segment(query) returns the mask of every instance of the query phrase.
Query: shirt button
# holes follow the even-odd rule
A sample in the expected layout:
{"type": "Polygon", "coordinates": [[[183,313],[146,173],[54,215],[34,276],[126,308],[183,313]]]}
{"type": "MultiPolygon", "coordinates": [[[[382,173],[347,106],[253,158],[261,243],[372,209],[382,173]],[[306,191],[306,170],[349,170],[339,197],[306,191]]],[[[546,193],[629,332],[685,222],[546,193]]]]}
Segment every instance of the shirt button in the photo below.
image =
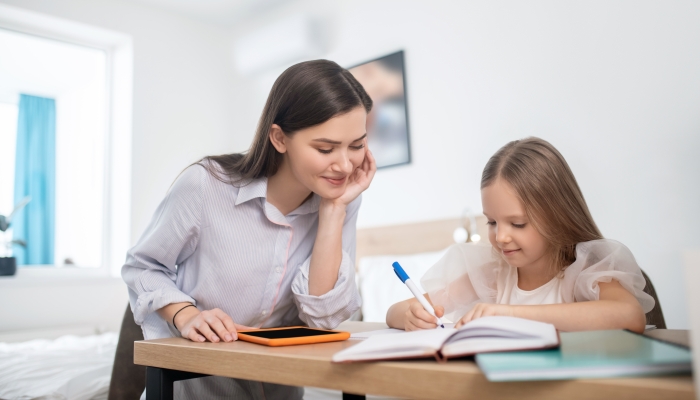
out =
{"type": "Polygon", "coordinates": [[[282,269],[279,267],[278,267],[275,269],[276,273],[281,273],[282,269]]]}
{"type": "Polygon", "coordinates": [[[264,316],[268,313],[267,312],[266,310],[263,310],[261,314],[264,316]]]}

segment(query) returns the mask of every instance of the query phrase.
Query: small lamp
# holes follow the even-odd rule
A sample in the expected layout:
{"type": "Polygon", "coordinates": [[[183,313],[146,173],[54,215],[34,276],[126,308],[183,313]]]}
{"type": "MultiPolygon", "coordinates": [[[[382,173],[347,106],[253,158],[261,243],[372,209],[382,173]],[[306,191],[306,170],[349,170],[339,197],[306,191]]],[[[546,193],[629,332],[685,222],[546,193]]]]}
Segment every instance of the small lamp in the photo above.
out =
{"type": "Polygon", "coordinates": [[[477,232],[477,227],[475,215],[471,211],[469,208],[465,208],[462,213],[461,220],[461,226],[455,229],[453,233],[453,240],[457,243],[479,242],[481,240],[481,236],[477,232]],[[465,223],[469,220],[469,226],[465,223]]]}

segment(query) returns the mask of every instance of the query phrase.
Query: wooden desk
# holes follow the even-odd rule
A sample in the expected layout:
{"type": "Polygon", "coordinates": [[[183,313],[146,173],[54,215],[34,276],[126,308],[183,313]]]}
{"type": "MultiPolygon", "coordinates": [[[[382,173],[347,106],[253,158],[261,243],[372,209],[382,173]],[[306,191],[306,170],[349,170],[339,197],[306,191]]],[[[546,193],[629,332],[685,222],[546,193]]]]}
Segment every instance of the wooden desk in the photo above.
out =
{"type": "MultiPolygon", "coordinates": [[[[171,338],[136,342],[134,352],[134,363],[148,367],[147,399],[172,399],[172,381],[201,376],[195,374],[213,375],[262,381],[287,385],[319,387],[343,391],[345,398],[362,398],[347,393],[371,394],[418,399],[593,399],[608,398],[641,400],[662,398],[695,399],[691,376],[609,379],[597,379],[527,382],[488,382],[473,361],[455,360],[442,365],[430,360],[344,364],[332,364],[330,360],[333,354],[356,343],[353,339],[342,342],[273,348],[240,341],[231,343],[195,343],[185,339],[171,338]]],[[[386,328],[382,323],[344,322],[338,329],[357,332],[386,328]]],[[[650,336],[669,341],[677,341],[684,336],[682,331],[652,330],[650,336]]]]}

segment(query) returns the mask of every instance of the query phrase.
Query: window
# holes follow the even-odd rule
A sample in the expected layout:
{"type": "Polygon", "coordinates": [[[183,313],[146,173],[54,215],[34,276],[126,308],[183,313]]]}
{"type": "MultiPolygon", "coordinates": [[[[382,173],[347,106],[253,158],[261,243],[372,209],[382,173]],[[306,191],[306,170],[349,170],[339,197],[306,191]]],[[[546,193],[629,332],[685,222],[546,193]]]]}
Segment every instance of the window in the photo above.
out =
{"type": "Polygon", "coordinates": [[[107,93],[106,54],[101,50],[0,29],[0,54],[4,54],[0,62],[0,92],[4,94],[0,117],[2,125],[1,146],[7,159],[3,161],[2,184],[0,188],[0,213],[7,215],[12,209],[15,175],[14,156],[17,139],[17,121],[19,94],[25,94],[54,99],[56,107],[55,128],[55,189],[53,250],[52,265],[71,264],[96,267],[102,264],[102,255],[104,200],[104,161],[106,130],[107,93]]]}
{"type": "MultiPolygon", "coordinates": [[[[127,34],[0,4],[0,41],[5,46],[0,51],[0,114],[17,107],[19,93],[55,99],[56,146],[50,154],[55,156],[55,230],[55,241],[53,262],[48,267],[63,266],[66,258],[70,258],[76,266],[93,268],[21,268],[18,273],[27,277],[71,276],[75,274],[100,275],[119,275],[126,251],[130,244],[131,161],[133,61],[133,38],[127,34]],[[28,56],[35,60],[22,71],[15,65],[21,57],[16,55],[27,49],[33,49],[28,56]],[[63,66],[64,75],[58,74],[63,66]]],[[[16,164],[0,156],[0,204],[16,196],[8,191],[13,190],[14,178],[19,172],[6,171],[6,163],[16,164]]],[[[10,133],[3,133],[3,119],[0,115],[0,153],[7,152],[4,144],[13,140],[16,130],[10,127],[10,133]]],[[[23,122],[23,107],[16,114],[23,122]]],[[[0,213],[6,213],[6,209],[0,208],[0,213]]]]}

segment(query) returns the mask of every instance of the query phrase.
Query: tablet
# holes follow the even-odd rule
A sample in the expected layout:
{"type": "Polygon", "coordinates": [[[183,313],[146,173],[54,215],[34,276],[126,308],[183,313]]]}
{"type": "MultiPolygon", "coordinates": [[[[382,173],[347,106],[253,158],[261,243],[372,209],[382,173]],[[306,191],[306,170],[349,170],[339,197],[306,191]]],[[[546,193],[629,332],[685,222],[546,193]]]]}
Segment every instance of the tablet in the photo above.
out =
{"type": "Polygon", "coordinates": [[[241,340],[269,346],[282,346],[308,344],[329,342],[347,340],[350,336],[349,332],[336,331],[319,329],[299,326],[263,329],[242,331],[238,331],[238,338],[241,340]]]}

